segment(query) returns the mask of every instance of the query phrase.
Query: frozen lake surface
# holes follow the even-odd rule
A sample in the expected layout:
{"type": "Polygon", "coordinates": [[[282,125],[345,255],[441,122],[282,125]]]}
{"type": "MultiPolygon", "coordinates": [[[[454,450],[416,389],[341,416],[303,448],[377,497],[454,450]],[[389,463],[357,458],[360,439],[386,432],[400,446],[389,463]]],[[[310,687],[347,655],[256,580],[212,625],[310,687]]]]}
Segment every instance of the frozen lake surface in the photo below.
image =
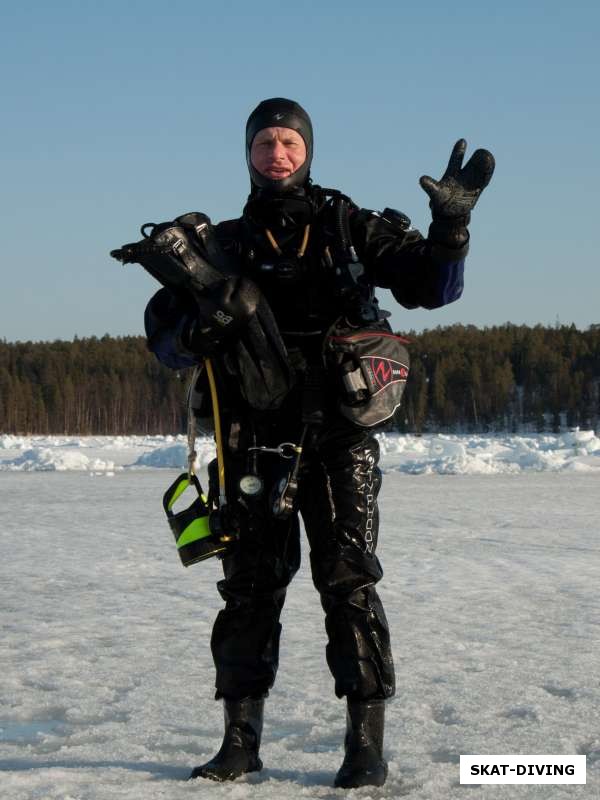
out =
{"type": "MultiPolygon", "coordinates": [[[[177,471],[144,467],[119,469],[146,454],[182,443],[157,441],[154,446],[124,444],[122,456],[101,442],[72,441],[70,451],[113,463],[110,470],[70,465],[67,470],[3,469],[0,474],[2,556],[0,591],[3,622],[0,682],[0,784],[6,800],[141,800],[209,798],[411,798],[415,800],[600,797],[600,687],[598,679],[600,544],[598,537],[600,475],[596,445],[588,435],[584,443],[557,441],[545,451],[511,437],[486,441],[488,473],[459,468],[480,458],[485,448],[454,437],[424,439],[410,458],[392,438],[385,445],[379,554],[386,574],[379,587],[391,627],[398,682],[398,696],[389,704],[385,748],[391,775],[382,789],[334,790],[331,785],[342,758],[344,704],[333,695],[333,682],[325,663],[323,613],[311,582],[306,549],[302,568],[290,588],[284,613],[280,673],[267,703],[262,755],[266,769],[231,784],[184,781],[191,767],[214,755],[222,735],[222,707],[213,700],[214,673],[208,645],[213,619],[221,603],[215,587],[221,568],[216,559],[183,569],[162,512],[161,497],[177,471]],[[459,786],[460,753],[587,754],[587,786],[459,786]],[[509,445],[532,469],[494,469],[509,445]],[[531,466],[534,452],[564,466],[556,469],[531,466]]],[[[12,463],[37,444],[13,439],[0,458],[12,463]]],[[[47,465],[62,444],[45,442],[47,465]]]]}

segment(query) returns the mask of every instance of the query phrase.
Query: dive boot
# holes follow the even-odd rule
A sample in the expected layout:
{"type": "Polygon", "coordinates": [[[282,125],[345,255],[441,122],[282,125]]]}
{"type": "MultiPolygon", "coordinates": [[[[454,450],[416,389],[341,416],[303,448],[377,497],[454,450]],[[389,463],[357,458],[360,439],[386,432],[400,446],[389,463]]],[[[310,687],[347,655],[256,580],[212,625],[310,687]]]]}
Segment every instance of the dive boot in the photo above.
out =
{"type": "Polygon", "coordinates": [[[388,768],[382,754],[383,745],[385,700],[372,700],[370,701],[348,701],[347,714],[347,730],[345,740],[345,758],[335,778],[334,787],[355,788],[365,786],[382,786],[386,780],[388,768]]]}
{"type": "Polygon", "coordinates": [[[260,771],[263,765],[258,755],[263,723],[264,697],[248,698],[238,701],[224,700],[225,732],[223,742],[219,751],[209,762],[194,769],[189,777],[190,780],[200,777],[222,782],[236,779],[244,773],[260,771]]]}

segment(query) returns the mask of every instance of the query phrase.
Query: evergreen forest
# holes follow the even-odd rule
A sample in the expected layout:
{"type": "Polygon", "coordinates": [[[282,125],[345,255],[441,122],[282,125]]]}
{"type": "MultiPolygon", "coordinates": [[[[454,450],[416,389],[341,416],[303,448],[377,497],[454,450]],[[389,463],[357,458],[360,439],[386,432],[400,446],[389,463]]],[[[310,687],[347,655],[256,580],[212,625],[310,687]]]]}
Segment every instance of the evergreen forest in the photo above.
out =
{"type": "MultiPolygon", "coordinates": [[[[577,426],[596,429],[600,426],[600,324],[582,331],[573,326],[520,326],[508,324],[480,329],[474,326],[456,325],[403,334],[410,340],[411,369],[403,403],[390,426],[405,432],[429,432],[558,431],[577,426]]],[[[0,343],[0,433],[88,435],[169,434],[184,432],[186,420],[185,397],[189,371],[176,372],[163,367],[147,349],[144,337],[103,337],[80,338],[72,341],[0,343]]]]}

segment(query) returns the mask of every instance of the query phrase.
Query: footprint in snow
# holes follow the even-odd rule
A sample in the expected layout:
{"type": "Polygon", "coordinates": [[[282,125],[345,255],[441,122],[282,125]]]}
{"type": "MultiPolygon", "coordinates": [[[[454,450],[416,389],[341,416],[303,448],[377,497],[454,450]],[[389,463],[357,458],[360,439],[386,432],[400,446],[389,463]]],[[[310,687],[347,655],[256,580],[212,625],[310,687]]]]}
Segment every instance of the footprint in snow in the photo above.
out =
{"type": "Polygon", "coordinates": [[[462,721],[459,716],[455,708],[449,704],[433,709],[432,714],[434,721],[440,724],[449,726],[452,725],[461,725],[462,721]]]}
{"type": "Polygon", "coordinates": [[[577,695],[576,690],[569,688],[563,688],[553,685],[543,685],[541,688],[543,689],[551,695],[572,701],[576,699],[577,695]]]}

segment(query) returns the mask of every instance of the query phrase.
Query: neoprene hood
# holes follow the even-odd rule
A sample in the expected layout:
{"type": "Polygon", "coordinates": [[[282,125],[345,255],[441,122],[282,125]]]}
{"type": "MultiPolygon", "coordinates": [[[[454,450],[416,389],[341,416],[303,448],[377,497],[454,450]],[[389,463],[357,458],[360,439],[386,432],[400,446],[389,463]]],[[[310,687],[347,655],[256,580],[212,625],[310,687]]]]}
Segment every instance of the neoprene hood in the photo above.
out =
{"type": "Polygon", "coordinates": [[[310,175],[310,169],[313,153],[313,132],[312,125],[309,115],[297,102],[284,98],[271,98],[261,102],[251,113],[246,124],[246,158],[251,180],[253,187],[277,193],[285,192],[305,185],[310,175]],[[286,178],[279,180],[274,180],[260,174],[252,165],[250,156],[253,139],[260,130],[270,127],[284,127],[293,129],[301,135],[306,145],[306,160],[296,171],[286,178]]]}

